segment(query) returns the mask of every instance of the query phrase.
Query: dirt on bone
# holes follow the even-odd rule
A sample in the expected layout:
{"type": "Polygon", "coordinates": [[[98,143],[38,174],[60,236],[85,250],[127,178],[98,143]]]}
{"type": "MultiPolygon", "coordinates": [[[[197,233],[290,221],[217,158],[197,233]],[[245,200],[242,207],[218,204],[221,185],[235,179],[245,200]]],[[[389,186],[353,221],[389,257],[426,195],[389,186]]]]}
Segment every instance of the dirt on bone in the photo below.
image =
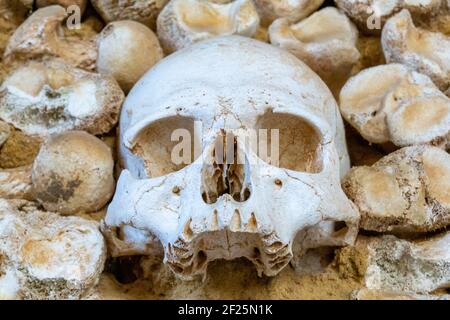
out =
{"type": "Polygon", "coordinates": [[[204,280],[200,279],[192,281],[182,281],[176,278],[170,270],[160,262],[154,261],[146,262],[141,260],[141,264],[147,267],[145,278],[139,278],[129,284],[121,284],[112,273],[104,273],[96,290],[89,299],[256,299],[331,299],[346,300],[351,298],[353,292],[362,287],[361,283],[356,279],[340,274],[339,269],[330,264],[324,267],[321,272],[314,272],[315,265],[310,269],[299,273],[291,267],[286,268],[275,277],[258,277],[252,264],[244,258],[231,261],[217,260],[209,266],[207,276],[204,280]]]}

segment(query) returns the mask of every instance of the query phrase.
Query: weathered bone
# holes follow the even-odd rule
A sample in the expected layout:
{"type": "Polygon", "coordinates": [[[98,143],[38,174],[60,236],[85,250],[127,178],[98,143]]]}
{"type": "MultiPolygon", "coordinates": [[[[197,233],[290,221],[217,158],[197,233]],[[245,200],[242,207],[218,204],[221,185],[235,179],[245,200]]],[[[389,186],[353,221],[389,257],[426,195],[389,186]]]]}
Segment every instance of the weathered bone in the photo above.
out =
{"type": "Polygon", "coordinates": [[[427,294],[441,288],[448,288],[450,284],[450,232],[446,233],[423,240],[409,241],[399,239],[393,236],[383,236],[370,238],[359,236],[354,247],[347,247],[340,250],[337,255],[337,259],[344,264],[356,266],[358,270],[354,270],[363,277],[366,288],[371,290],[400,292],[404,294],[427,294]]]}
{"type": "Polygon", "coordinates": [[[46,210],[66,214],[94,212],[103,208],[110,199],[114,191],[114,183],[113,172],[114,164],[110,148],[98,138],[82,131],[71,131],[51,136],[42,146],[33,164],[32,179],[33,187],[37,200],[43,205],[46,210]]]}
{"type": "Polygon", "coordinates": [[[155,30],[156,28],[156,20],[158,15],[169,0],[123,0],[119,1],[115,0],[90,0],[96,10],[107,23],[122,20],[133,20],[142,23],[155,30]]]}
{"type": "Polygon", "coordinates": [[[445,148],[449,141],[450,133],[450,99],[439,90],[427,76],[411,71],[401,64],[389,64],[366,69],[350,79],[343,88],[340,95],[340,108],[343,116],[367,141],[380,144],[391,142],[398,146],[405,146],[419,144],[428,144],[437,145],[445,148]]]}
{"type": "Polygon", "coordinates": [[[424,30],[420,28],[416,28],[408,10],[403,10],[387,21],[382,33],[382,43],[385,56],[388,63],[400,63],[405,65],[412,70],[428,75],[439,88],[444,92],[450,88],[450,53],[448,49],[450,46],[450,37],[438,32],[432,32],[424,30]]]}
{"type": "Polygon", "coordinates": [[[293,0],[295,1],[287,0],[254,0],[256,7],[261,18],[261,22],[263,26],[268,26],[275,20],[279,18],[286,18],[292,22],[296,22],[306,17],[312,13],[320,7],[325,0],[293,0]]]}
{"type": "Polygon", "coordinates": [[[73,66],[88,70],[94,70],[97,57],[97,49],[94,38],[89,41],[77,39],[66,39],[62,33],[61,24],[68,15],[65,9],[59,5],[55,5],[42,8],[34,12],[14,33],[10,38],[4,54],[5,61],[9,64],[13,64],[17,61],[25,61],[35,59],[44,59],[50,57],[62,59],[73,66]]]}
{"type": "Polygon", "coordinates": [[[349,77],[353,66],[358,62],[360,55],[356,47],[358,36],[358,32],[356,28],[345,15],[340,13],[337,9],[328,7],[316,12],[307,18],[297,23],[291,24],[287,18],[279,19],[272,24],[269,29],[270,41],[273,44],[289,51],[303,61],[317,73],[327,84],[332,91],[337,96],[342,86],[349,77]]]}
{"type": "Polygon", "coordinates": [[[382,0],[335,0],[336,6],[352,19],[358,27],[358,29],[368,34],[375,34],[379,35],[387,19],[403,9],[407,9],[413,14],[416,19],[424,19],[435,16],[445,9],[445,0],[420,0],[416,1],[402,0],[392,0],[388,1],[382,0]]]}
{"type": "Polygon", "coordinates": [[[121,114],[120,156],[124,167],[102,228],[114,256],[159,254],[164,249],[165,260],[176,274],[185,280],[205,273],[208,263],[213,260],[245,257],[254,263],[259,274],[275,275],[288,264],[295,254],[298,259],[309,248],[324,246],[339,246],[352,243],[356,235],[359,215],[340,187],[340,174],[347,172],[349,165],[342,122],[335,101],[322,81],[305,65],[287,52],[249,38],[233,36],[213,39],[196,44],[164,59],[139,81],[128,97],[121,114]],[[270,129],[279,129],[279,166],[272,165],[272,158],[258,157],[255,150],[246,146],[239,134],[259,129],[269,129],[267,142],[269,153],[273,142],[270,129]],[[191,155],[193,164],[174,163],[170,153],[177,144],[170,138],[175,129],[183,129],[191,134],[191,140],[204,148],[198,157],[191,155]],[[220,147],[240,152],[240,162],[222,163],[216,144],[229,136],[234,137],[220,147]],[[198,124],[195,120],[201,121],[203,131],[197,131],[198,124]]]}
{"type": "Polygon", "coordinates": [[[98,223],[77,217],[61,217],[54,213],[44,212],[37,209],[33,203],[21,200],[0,200],[0,299],[74,299],[83,297],[98,281],[103,268],[106,255],[106,250],[103,238],[98,229],[98,223]]]}
{"type": "Polygon", "coordinates": [[[10,37],[21,23],[26,19],[27,12],[31,9],[22,1],[0,0],[0,55],[3,55],[4,50],[10,37]]]}
{"type": "Polygon", "coordinates": [[[406,147],[388,155],[380,160],[371,167],[353,167],[342,183],[344,190],[348,196],[359,208],[361,215],[361,228],[374,231],[412,234],[437,230],[444,228],[450,224],[450,155],[441,149],[429,146],[406,147]]]}
{"type": "Polygon", "coordinates": [[[0,87],[0,118],[26,133],[32,135],[46,136],[50,134],[76,129],[88,131],[93,134],[99,134],[109,132],[117,122],[124,95],[117,83],[112,77],[100,75],[74,68],[60,61],[53,60],[42,63],[31,62],[12,71],[0,87]]]}
{"type": "Polygon", "coordinates": [[[170,53],[190,45],[196,42],[218,36],[231,35],[235,34],[250,37],[254,36],[259,26],[259,17],[251,0],[237,0],[222,4],[214,1],[194,0],[171,0],[158,17],[157,23],[158,27],[158,36],[165,52],[170,53]]]}
{"type": "Polygon", "coordinates": [[[99,50],[97,62],[97,71],[103,74],[109,74],[114,77],[125,92],[128,92],[140,78],[147,71],[163,57],[163,53],[156,35],[147,27],[137,22],[131,21],[119,21],[108,24],[102,31],[98,39],[98,44],[99,50]]]}

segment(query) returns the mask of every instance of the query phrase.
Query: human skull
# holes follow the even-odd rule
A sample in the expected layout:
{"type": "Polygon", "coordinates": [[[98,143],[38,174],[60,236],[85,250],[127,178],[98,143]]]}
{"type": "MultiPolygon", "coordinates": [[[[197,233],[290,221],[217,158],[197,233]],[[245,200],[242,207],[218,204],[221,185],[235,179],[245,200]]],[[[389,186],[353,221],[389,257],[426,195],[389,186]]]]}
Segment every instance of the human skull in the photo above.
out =
{"type": "Polygon", "coordinates": [[[102,228],[113,256],[158,254],[164,249],[165,261],[181,279],[190,279],[196,275],[205,275],[208,262],[218,259],[247,258],[255,264],[258,274],[275,275],[295,257],[299,257],[308,249],[323,246],[338,246],[352,243],[357,233],[359,214],[340,188],[340,178],[349,168],[343,125],[336,103],[327,87],[307,66],[287,52],[258,41],[237,36],[227,36],[204,41],[176,53],[163,60],[144,76],[131,91],[123,107],[120,124],[120,155],[123,168],[114,198],[108,209],[102,228]],[[279,161],[273,161],[274,157],[258,157],[262,148],[249,148],[236,132],[246,132],[261,129],[278,130],[278,138],[261,138],[268,150],[274,150],[272,140],[279,143],[279,161]],[[202,146],[201,151],[191,164],[174,164],[173,153],[179,145],[170,137],[178,128],[190,133],[192,144],[202,146]],[[221,163],[225,153],[228,161],[230,148],[233,161],[221,163]],[[239,162],[235,154],[242,155],[239,162]]]}

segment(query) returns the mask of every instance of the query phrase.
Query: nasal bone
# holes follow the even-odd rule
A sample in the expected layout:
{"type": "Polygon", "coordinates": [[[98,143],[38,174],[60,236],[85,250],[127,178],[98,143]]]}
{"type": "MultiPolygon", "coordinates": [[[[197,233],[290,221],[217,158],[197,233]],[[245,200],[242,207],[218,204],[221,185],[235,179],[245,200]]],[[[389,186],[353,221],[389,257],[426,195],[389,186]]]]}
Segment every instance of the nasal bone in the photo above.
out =
{"type": "Polygon", "coordinates": [[[235,201],[242,202],[247,201],[251,194],[251,185],[247,178],[249,175],[249,167],[245,165],[245,157],[238,145],[238,140],[232,131],[221,130],[215,141],[214,145],[208,157],[208,161],[205,161],[202,170],[202,197],[205,203],[212,204],[217,202],[218,198],[227,195],[231,196],[235,201]]]}

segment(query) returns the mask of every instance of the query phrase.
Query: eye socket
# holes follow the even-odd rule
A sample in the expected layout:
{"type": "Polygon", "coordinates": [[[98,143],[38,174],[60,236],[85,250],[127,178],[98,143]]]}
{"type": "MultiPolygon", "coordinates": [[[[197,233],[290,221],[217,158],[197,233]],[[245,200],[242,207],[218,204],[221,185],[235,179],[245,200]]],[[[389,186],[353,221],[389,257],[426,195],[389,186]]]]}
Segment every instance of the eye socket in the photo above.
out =
{"type": "Polygon", "coordinates": [[[261,152],[260,145],[258,149],[258,156],[265,162],[278,167],[299,172],[318,173],[322,171],[323,167],[322,155],[321,136],[320,132],[307,120],[300,117],[284,113],[275,113],[268,111],[257,120],[256,129],[267,129],[266,140],[259,138],[260,143],[266,144],[267,152],[261,152]],[[278,139],[271,133],[278,131],[278,139]],[[278,150],[278,157],[274,154],[274,150],[278,150]]]}
{"type": "Polygon", "coordinates": [[[132,151],[136,156],[140,157],[143,161],[147,175],[152,178],[163,176],[180,170],[194,162],[199,155],[195,152],[195,146],[201,146],[201,139],[196,133],[194,129],[194,118],[179,116],[173,116],[155,121],[149,125],[139,133],[135,141],[132,151]]]}

